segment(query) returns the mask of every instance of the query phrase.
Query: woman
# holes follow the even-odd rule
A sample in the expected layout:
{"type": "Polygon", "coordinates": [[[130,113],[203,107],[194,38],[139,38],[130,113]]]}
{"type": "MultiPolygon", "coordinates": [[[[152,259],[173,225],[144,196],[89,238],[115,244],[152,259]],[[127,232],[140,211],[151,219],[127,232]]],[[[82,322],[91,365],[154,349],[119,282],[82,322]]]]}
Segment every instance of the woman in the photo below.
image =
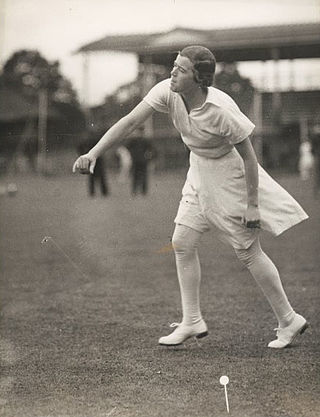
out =
{"type": "Polygon", "coordinates": [[[74,171],[93,172],[96,158],[121,138],[126,137],[156,111],[169,113],[184,142],[190,150],[190,166],[175,221],[176,225],[172,242],[175,253],[177,270],[181,294],[183,318],[172,333],[159,339],[159,344],[169,346],[179,345],[191,337],[202,337],[208,334],[207,326],[201,315],[199,299],[201,272],[197,249],[202,233],[214,227],[225,241],[233,247],[239,259],[243,262],[262,289],[273,310],[278,321],[277,338],[267,345],[272,348],[283,348],[289,345],[297,335],[307,328],[307,320],[293,310],[283,289],[277,269],[260,247],[259,238],[259,228],[265,229],[277,235],[308,217],[297,202],[258,165],[249,137],[255,127],[228,95],[211,86],[215,70],[215,58],[209,50],[201,46],[191,46],[183,49],[176,58],[170,79],[164,80],[152,88],[140,104],[130,113],[115,124],[87,154],[78,158],[73,167],[74,171]]]}

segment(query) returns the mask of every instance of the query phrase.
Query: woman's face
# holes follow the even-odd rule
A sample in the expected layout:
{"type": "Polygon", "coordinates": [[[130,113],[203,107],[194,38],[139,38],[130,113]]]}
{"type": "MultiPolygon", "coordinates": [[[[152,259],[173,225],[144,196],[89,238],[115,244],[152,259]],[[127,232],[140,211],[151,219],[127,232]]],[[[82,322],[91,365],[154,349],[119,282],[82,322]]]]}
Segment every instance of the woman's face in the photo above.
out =
{"type": "Polygon", "coordinates": [[[193,67],[193,63],[186,57],[178,55],[174,63],[173,68],[171,72],[171,82],[170,87],[173,92],[184,93],[199,87],[198,83],[194,79],[193,67]]]}

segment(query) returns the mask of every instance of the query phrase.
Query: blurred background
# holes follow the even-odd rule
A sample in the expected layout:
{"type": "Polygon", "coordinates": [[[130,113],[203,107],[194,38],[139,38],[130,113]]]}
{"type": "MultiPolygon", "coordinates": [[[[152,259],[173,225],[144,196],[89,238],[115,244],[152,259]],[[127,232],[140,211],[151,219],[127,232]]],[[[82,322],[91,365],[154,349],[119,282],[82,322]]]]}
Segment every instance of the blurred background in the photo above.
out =
{"type": "Polygon", "coordinates": [[[320,0],[0,0],[0,332],[0,415],[4,417],[131,416],[169,417],[224,416],[226,411],[220,376],[230,375],[230,408],[233,416],[263,417],[296,416],[307,417],[319,415],[319,296],[320,84],[320,0]],[[201,44],[213,50],[218,63],[215,85],[232,96],[243,111],[257,125],[252,141],[261,163],[303,206],[311,218],[275,240],[267,234],[262,235],[264,247],[278,266],[289,297],[297,310],[307,317],[311,328],[292,349],[276,355],[264,346],[272,338],[273,315],[245,269],[240,269],[234,253],[221,244],[214,232],[204,236],[200,253],[203,268],[203,311],[213,332],[200,350],[195,343],[181,350],[164,351],[158,348],[157,339],[169,331],[168,323],[180,317],[180,299],[171,242],[173,224],[188,164],[188,153],[167,116],[159,113],[140,130],[102,158],[96,168],[97,178],[72,174],[72,166],[79,152],[85,152],[115,122],[134,107],[154,84],[168,76],[177,52],[188,44],[201,44]]]}
{"type": "MultiPolygon", "coordinates": [[[[284,0],[280,2],[271,0],[176,0],[149,1],[145,0],[91,0],[55,0],[54,5],[48,0],[3,0],[0,7],[1,17],[0,133],[0,173],[33,173],[51,175],[70,172],[70,166],[82,142],[93,132],[99,137],[106,129],[134,107],[155,83],[168,77],[176,52],[187,44],[203,44],[215,53],[218,63],[215,85],[232,96],[241,108],[257,125],[253,142],[260,160],[266,168],[290,172],[301,172],[301,155],[308,166],[314,165],[318,144],[320,97],[320,3],[316,0],[284,0]]],[[[144,135],[152,141],[157,151],[155,169],[162,170],[186,166],[187,153],[167,117],[158,113],[145,126],[144,135]]],[[[116,151],[107,156],[109,167],[117,169],[120,163],[116,151]]]]}

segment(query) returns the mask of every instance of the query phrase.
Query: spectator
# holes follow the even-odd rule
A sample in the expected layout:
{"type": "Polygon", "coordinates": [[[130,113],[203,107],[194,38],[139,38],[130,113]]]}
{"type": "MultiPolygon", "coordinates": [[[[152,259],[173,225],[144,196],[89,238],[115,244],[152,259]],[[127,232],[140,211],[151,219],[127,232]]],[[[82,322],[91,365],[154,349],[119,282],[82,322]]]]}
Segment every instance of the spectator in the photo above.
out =
{"type": "Polygon", "coordinates": [[[155,157],[155,149],[150,140],[143,137],[143,132],[139,130],[140,135],[132,137],[127,146],[128,149],[131,155],[132,163],[131,171],[132,181],[132,194],[136,194],[140,191],[144,195],[146,195],[148,191],[149,167],[150,163],[155,157]]]}
{"type": "Polygon", "coordinates": [[[118,179],[120,183],[125,183],[128,179],[130,177],[130,173],[132,165],[132,160],[131,155],[129,151],[126,147],[122,145],[116,150],[116,154],[119,159],[119,174],[118,179]]]}
{"type": "Polygon", "coordinates": [[[318,124],[313,127],[311,137],[312,151],[314,159],[314,191],[316,197],[319,193],[320,189],[320,124],[318,124]]]}
{"type": "Polygon", "coordinates": [[[307,180],[311,177],[311,173],[313,168],[314,162],[314,158],[312,152],[312,147],[310,142],[306,140],[300,144],[298,170],[299,168],[300,177],[303,181],[307,180]]]}
{"type": "MultiPolygon", "coordinates": [[[[100,186],[100,191],[103,196],[108,196],[109,192],[109,186],[108,186],[106,170],[105,163],[103,156],[98,156],[94,172],[88,174],[88,192],[91,197],[95,196],[95,192],[96,190],[95,185],[97,181],[100,186]]],[[[88,134],[87,139],[82,142],[78,147],[78,152],[80,155],[89,151],[98,141],[100,137],[98,132],[91,130],[88,134]]]]}

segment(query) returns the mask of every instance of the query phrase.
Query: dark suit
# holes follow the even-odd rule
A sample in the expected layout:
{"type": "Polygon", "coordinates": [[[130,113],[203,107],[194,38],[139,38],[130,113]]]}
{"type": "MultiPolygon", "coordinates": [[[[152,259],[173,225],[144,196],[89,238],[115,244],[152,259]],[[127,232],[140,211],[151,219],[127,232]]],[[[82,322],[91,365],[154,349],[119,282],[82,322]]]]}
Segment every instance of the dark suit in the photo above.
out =
{"type": "Polygon", "coordinates": [[[127,147],[131,155],[132,161],[132,167],[131,171],[132,177],[132,193],[135,194],[139,192],[145,195],[148,191],[148,166],[151,160],[155,158],[155,150],[151,142],[147,139],[140,137],[134,137],[128,142],[127,147]]]}
{"type": "MultiPolygon", "coordinates": [[[[109,189],[107,181],[106,169],[105,164],[104,158],[101,156],[96,159],[96,165],[93,174],[89,174],[88,179],[88,191],[90,196],[95,196],[95,184],[98,180],[100,187],[101,194],[105,196],[109,195],[109,189]]],[[[93,133],[89,138],[81,143],[78,148],[78,151],[81,155],[87,153],[98,141],[98,140],[93,133]]]]}

